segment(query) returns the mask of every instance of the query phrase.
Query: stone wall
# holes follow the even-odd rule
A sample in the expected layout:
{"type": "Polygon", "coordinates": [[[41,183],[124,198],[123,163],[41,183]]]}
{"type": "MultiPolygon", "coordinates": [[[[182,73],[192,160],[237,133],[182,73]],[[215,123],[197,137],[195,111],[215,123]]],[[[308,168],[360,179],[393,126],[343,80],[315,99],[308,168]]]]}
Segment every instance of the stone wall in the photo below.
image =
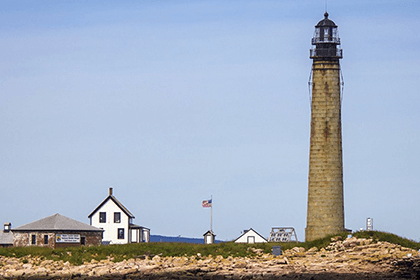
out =
{"type": "Polygon", "coordinates": [[[313,66],[313,75],[311,117],[310,158],[308,184],[308,194],[307,225],[305,235],[307,241],[313,240],[344,231],[343,175],[342,156],[341,108],[340,83],[340,66],[338,61],[314,61],[313,66]]]}
{"type": "Polygon", "coordinates": [[[100,245],[102,240],[102,232],[97,232],[85,231],[77,232],[71,231],[73,232],[59,231],[54,232],[48,231],[13,231],[13,246],[18,247],[30,246],[34,246],[54,248],[61,247],[80,246],[80,243],[56,243],[56,234],[80,234],[81,237],[85,237],[85,245],[100,245]],[[32,244],[32,235],[36,235],[36,244],[32,244]],[[48,244],[44,244],[44,236],[48,236],[48,244]]]}
{"type": "Polygon", "coordinates": [[[26,232],[13,232],[13,246],[15,247],[19,247],[30,246],[30,233],[26,232]]]}

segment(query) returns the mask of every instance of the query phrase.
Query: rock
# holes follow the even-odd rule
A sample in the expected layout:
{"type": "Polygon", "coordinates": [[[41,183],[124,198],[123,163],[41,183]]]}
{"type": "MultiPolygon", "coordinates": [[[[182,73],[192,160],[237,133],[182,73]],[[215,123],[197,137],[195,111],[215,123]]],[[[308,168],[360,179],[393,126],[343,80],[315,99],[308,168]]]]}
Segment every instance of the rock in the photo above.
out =
{"type": "Polygon", "coordinates": [[[331,238],[331,242],[335,242],[343,240],[342,239],[342,237],[340,236],[336,236],[331,238]]]}
{"type": "Polygon", "coordinates": [[[24,269],[28,269],[32,268],[32,264],[26,263],[27,264],[23,264],[22,267],[24,269]]]}
{"type": "Polygon", "coordinates": [[[276,264],[289,264],[289,259],[288,261],[287,257],[283,257],[282,259],[276,260],[276,264]]]}
{"type": "Polygon", "coordinates": [[[6,259],[5,263],[8,265],[15,265],[19,264],[19,261],[16,259],[12,258],[10,259],[6,259]]]}
{"type": "Polygon", "coordinates": [[[305,248],[301,247],[295,247],[291,249],[293,250],[291,251],[298,253],[305,252],[305,248]]]}
{"type": "Polygon", "coordinates": [[[233,266],[233,268],[246,268],[247,266],[248,265],[244,262],[237,262],[239,263],[235,263],[233,266]]]}
{"type": "MultiPolygon", "coordinates": [[[[409,272],[411,276],[416,279],[419,262],[413,263],[420,258],[417,251],[386,242],[373,243],[373,240],[365,239],[349,238],[345,240],[337,240],[325,248],[320,249],[313,247],[306,251],[301,247],[296,247],[285,251],[283,255],[277,257],[250,247],[249,250],[258,254],[253,257],[230,257],[215,256],[202,257],[200,253],[195,256],[171,257],[153,256],[153,258],[141,258],[129,259],[115,263],[111,257],[99,261],[95,260],[87,262],[79,266],[75,266],[68,262],[47,260],[43,260],[38,257],[27,257],[20,259],[0,256],[0,278],[12,278],[27,277],[31,279],[41,278],[54,279],[87,278],[110,279],[166,279],[176,278],[181,279],[270,279],[283,278],[290,279],[297,275],[304,275],[308,279],[319,274],[321,280],[323,275],[357,275],[361,277],[352,277],[347,279],[373,278],[369,275],[387,275],[376,279],[392,279],[394,274],[399,276],[408,274],[403,271],[412,262],[413,266],[409,272]],[[404,261],[403,265],[399,264],[404,261]]],[[[332,276],[328,278],[336,278],[332,276]]]]}
{"type": "Polygon", "coordinates": [[[247,251],[250,251],[258,255],[264,254],[263,253],[264,250],[263,249],[259,249],[251,247],[247,248],[247,251]]]}
{"type": "Polygon", "coordinates": [[[98,267],[94,269],[93,268],[94,275],[98,276],[102,276],[106,275],[110,273],[110,269],[107,267],[98,267]]]}
{"type": "Polygon", "coordinates": [[[318,248],[317,247],[313,247],[309,249],[308,252],[314,252],[318,251],[318,248]]]}
{"type": "Polygon", "coordinates": [[[156,262],[156,261],[160,261],[161,259],[161,257],[157,255],[153,257],[152,260],[156,262]]]}
{"type": "Polygon", "coordinates": [[[20,270],[17,270],[13,269],[11,270],[6,272],[9,276],[13,278],[17,278],[22,276],[24,275],[24,271],[20,270]]]}

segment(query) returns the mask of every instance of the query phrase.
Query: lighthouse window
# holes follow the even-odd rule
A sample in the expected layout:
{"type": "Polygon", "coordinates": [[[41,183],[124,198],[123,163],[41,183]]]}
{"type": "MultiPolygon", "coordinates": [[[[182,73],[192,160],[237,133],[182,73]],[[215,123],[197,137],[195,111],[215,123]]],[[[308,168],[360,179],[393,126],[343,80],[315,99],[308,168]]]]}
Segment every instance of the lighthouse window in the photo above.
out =
{"type": "Polygon", "coordinates": [[[335,42],[339,42],[338,33],[337,29],[335,28],[333,28],[332,31],[332,35],[333,39],[335,42]]]}
{"type": "Polygon", "coordinates": [[[328,41],[329,34],[328,36],[329,32],[329,31],[326,27],[326,29],[324,29],[324,40],[327,41],[328,41]]]}

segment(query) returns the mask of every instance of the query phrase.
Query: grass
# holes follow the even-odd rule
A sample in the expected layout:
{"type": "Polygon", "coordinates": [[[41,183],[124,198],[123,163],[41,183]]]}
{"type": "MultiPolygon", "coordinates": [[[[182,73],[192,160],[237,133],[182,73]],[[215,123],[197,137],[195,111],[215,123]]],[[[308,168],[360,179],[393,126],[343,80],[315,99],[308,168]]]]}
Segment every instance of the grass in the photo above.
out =
{"type": "MultiPolygon", "coordinates": [[[[247,249],[251,247],[258,249],[262,249],[264,253],[270,253],[273,246],[281,246],[282,250],[290,249],[297,246],[309,249],[313,247],[324,248],[330,244],[332,235],[324,238],[308,242],[272,243],[244,244],[237,244],[232,242],[228,242],[208,245],[200,244],[178,243],[146,243],[119,245],[74,247],[53,249],[38,247],[22,247],[0,248],[0,255],[4,256],[21,258],[25,259],[30,256],[37,257],[41,260],[68,261],[73,264],[79,265],[94,259],[99,261],[111,257],[115,261],[121,261],[126,259],[158,255],[166,257],[173,256],[184,256],[200,258],[197,254],[201,254],[201,257],[221,255],[225,258],[230,256],[235,257],[251,257],[257,254],[247,249]]],[[[377,241],[386,241],[410,248],[420,250],[420,243],[400,237],[390,233],[371,231],[355,232],[353,235],[359,238],[371,238],[377,241]]],[[[347,236],[347,233],[333,235],[335,236],[340,235],[344,240],[347,236]]]]}
{"type": "Polygon", "coordinates": [[[362,231],[352,234],[355,236],[359,238],[364,238],[368,239],[371,238],[375,241],[386,241],[395,244],[401,245],[401,246],[417,250],[420,250],[420,243],[409,239],[407,239],[391,233],[378,231],[362,231]]]}

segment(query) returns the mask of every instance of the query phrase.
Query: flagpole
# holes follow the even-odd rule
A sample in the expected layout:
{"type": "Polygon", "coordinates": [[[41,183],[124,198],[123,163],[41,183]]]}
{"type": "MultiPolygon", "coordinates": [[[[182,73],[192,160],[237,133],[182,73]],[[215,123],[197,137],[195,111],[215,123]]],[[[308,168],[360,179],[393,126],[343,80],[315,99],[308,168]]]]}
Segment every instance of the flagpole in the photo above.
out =
{"type": "Polygon", "coordinates": [[[213,209],[212,205],[213,207],[212,194],[211,197],[211,214],[210,229],[213,234],[212,225],[212,219],[213,213],[212,215],[213,212],[212,207],[213,209]]]}

